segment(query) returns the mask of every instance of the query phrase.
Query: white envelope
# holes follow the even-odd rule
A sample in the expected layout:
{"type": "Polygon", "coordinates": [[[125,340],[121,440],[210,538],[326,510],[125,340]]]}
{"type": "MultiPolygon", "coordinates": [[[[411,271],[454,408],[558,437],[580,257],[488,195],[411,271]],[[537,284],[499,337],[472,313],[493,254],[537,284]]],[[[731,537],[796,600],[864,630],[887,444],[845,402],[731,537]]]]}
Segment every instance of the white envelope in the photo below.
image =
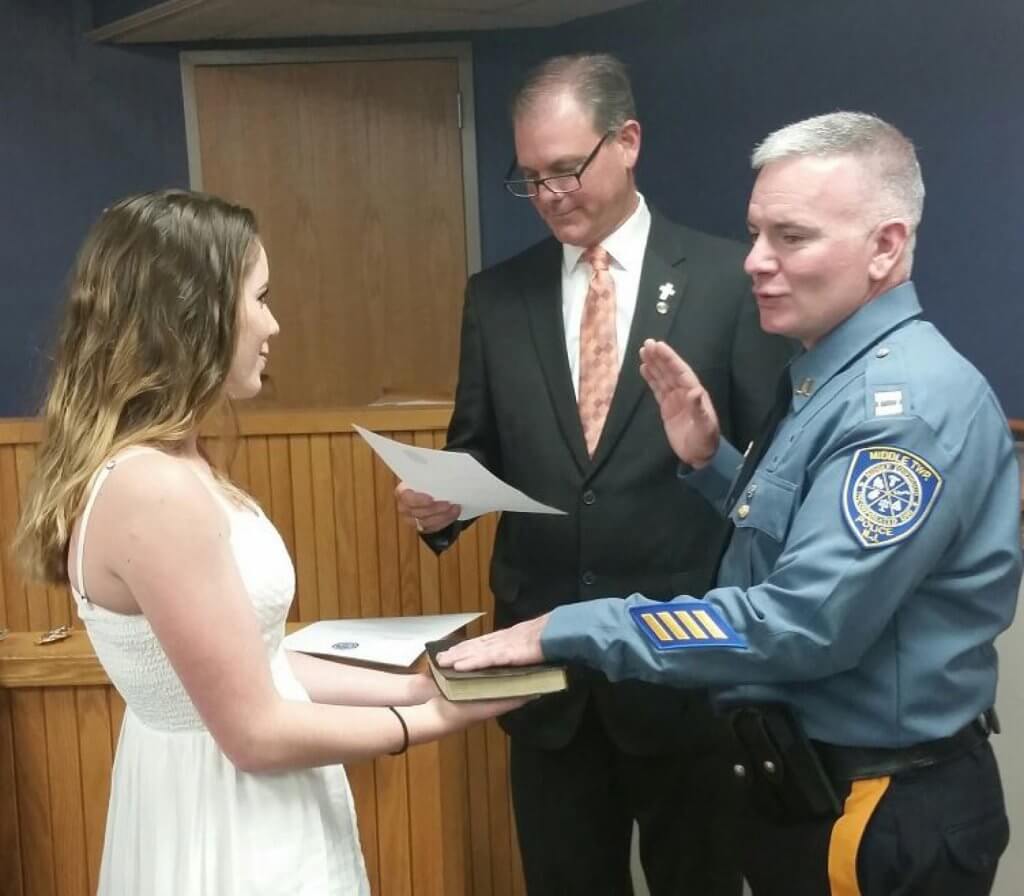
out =
{"type": "Polygon", "coordinates": [[[482,616],[482,612],[357,619],[324,620],[313,623],[287,636],[282,643],[287,649],[310,654],[362,661],[407,668],[423,653],[425,643],[443,638],[482,616]]]}

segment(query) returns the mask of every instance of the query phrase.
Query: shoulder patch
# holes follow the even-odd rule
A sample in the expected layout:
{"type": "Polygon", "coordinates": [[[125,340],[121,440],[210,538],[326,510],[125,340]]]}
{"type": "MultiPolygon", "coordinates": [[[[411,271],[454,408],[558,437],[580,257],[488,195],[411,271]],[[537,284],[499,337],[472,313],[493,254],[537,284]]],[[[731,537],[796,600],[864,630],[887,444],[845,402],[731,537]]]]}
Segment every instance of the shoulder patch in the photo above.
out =
{"type": "Polygon", "coordinates": [[[716,607],[702,600],[689,599],[669,602],[663,605],[647,604],[628,608],[633,621],[657,650],[667,650],[702,647],[746,647],[746,641],[735,631],[716,607]]]}
{"type": "Polygon", "coordinates": [[[854,454],[846,477],[842,498],[843,515],[856,538],[864,548],[877,548],[904,540],[921,526],[939,497],[943,480],[938,471],[920,456],[894,446],[872,446],[860,449],[854,454]]]}

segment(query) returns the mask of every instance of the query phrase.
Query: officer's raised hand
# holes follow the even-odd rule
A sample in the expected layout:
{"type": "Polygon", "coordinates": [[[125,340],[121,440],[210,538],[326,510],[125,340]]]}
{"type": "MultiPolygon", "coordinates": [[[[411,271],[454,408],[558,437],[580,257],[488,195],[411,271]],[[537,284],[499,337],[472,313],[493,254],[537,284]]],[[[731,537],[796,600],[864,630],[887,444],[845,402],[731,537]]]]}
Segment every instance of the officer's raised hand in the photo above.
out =
{"type": "Polygon", "coordinates": [[[719,422],[709,395],[690,366],[666,343],[648,339],[640,349],[641,373],[649,385],[658,403],[667,437],[672,448],[681,461],[698,470],[707,464],[717,451],[720,437],[719,422]]]}

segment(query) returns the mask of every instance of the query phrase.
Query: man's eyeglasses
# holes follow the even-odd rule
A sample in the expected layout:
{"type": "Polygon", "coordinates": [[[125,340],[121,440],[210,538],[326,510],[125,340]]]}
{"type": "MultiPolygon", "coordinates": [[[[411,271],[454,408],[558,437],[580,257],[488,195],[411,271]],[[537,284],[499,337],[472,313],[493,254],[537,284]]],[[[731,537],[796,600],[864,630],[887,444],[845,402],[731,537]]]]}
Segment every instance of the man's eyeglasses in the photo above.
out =
{"type": "Polygon", "coordinates": [[[504,186],[512,195],[523,198],[533,198],[539,194],[542,185],[555,194],[563,194],[575,192],[582,187],[581,178],[608,138],[615,131],[608,131],[601,138],[590,154],[574,172],[549,176],[542,178],[512,178],[517,169],[517,161],[514,157],[504,179],[504,186]]]}

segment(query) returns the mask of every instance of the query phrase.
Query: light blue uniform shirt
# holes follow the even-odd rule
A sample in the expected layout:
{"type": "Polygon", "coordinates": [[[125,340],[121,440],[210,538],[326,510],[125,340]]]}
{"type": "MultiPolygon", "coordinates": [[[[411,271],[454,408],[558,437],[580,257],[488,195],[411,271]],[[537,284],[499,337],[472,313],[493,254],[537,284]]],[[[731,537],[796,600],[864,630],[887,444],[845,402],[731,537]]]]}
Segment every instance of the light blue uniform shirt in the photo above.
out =
{"type": "Polygon", "coordinates": [[[791,364],[793,403],[743,494],[729,495],[743,457],[724,440],[711,464],[685,478],[733,520],[736,529],[720,567],[717,586],[703,597],[712,617],[735,629],[740,646],[718,646],[681,635],[682,643],[658,644],[629,608],[673,609],[693,600],[683,595],[664,605],[637,595],[558,607],[543,632],[542,649],[547,660],[584,662],[615,680],[633,678],[688,687],[708,685],[718,706],[775,700],[790,704],[809,737],[843,745],[897,747],[950,735],[994,704],[997,674],[994,640],[1012,621],[1021,573],[1019,475],[1011,434],[997,400],[983,376],[922,319],[914,285],[905,283],[868,303],[791,364]]]}

